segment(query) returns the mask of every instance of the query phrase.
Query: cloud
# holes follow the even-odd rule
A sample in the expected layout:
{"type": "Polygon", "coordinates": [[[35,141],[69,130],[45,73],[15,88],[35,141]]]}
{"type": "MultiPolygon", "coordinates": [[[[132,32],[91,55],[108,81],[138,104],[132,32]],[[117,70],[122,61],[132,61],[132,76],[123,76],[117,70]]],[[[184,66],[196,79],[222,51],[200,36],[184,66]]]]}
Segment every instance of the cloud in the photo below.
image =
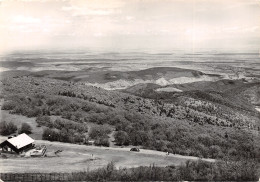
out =
{"type": "Polygon", "coordinates": [[[64,11],[73,11],[80,10],[82,9],[76,6],[63,6],[61,9],[64,11]]]}
{"type": "Polygon", "coordinates": [[[132,16],[126,16],[126,20],[128,20],[129,21],[134,19],[134,17],[132,16]]]}
{"type": "Polygon", "coordinates": [[[104,16],[119,13],[118,9],[104,8],[98,8],[84,7],[80,7],[73,5],[71,6],[64,6],[60,9],[63,11],[69,12],[73,15],[71,16],[104,16]]]}
{"type": "Polygon", "coordinates": [[[71,1],[67,1],[66,6],[61,7],[61,10],[69,13],[73,16],[105,16],[117,14],[120,14],[123,7],[126,2],[122,0],[111,0],[107,2],[105,2],[102,0],[93,0],[89,1],[79,0],[69,0],[71,1]]]}
{"type": "Polygon", "coordinates": [[[26,24],[30,24],[41,23],[41,19],[30,16],[18,15],[16,17],[15,15],[12,19],[13,23],[26,24]]]}
{"type": "Polygon", "coordinates": [[[4,41],[11,47],[18,44],[24,42],[22,46],[31,46],[31,41],[25,41],[30,37],[34,37],[34,45],[42,46],[45,44],[51,46],[71,46],[73,45],[109,47],[112,45],[116,48],[127,47],[163,47],[168,48],[172,47],[183,48],[195,45],[210,47],[215,47],[217,42],[225,44],[225,42],[234,42],[238,45],[244,46],[245,42],[249,46],[251,41],[247,41],[259,36],[260,1],[252,0],[166,0],[133,0],[129,1],[125,0],[59,0],[14,0],[0,1],[0,34],[4,41]],[[242,36],[243,40],[240,42],[242,36]]]}
{"type": "Polygon", "coordinates": [[[76,11],[71,15],[74,16],[103,16],[110,15],[116,12],[112,10],[93,10],[89,9],[87,10],[82,10],[76,11]]]}
{"type": "Polygon", "coordinates": [[[260,30],[260,26],[252,26],[248,27],[243,28],[243,30],[242,31],[246,33],[257,33],[256,36],[257,34],[259,38],[260,36],[260,32],[259,34],[260,30]]]}
{"type": "Polygon", "coordinates": [[[243,1],[239,0],[241,1],[237,1],[236,3],[230,4],[230,5],[225,7],[225,9],[235,9],[243,7],[258,6],[258,7],[260,6],[260,2],[259,0],[255,0],[243,1]]]}
{"type": "Polygon", "coordinates": [[[104,33],[98,32],[93,34],[95,35],[93,36],[98,37],[102,37],[106,35],[102,34],[104,33]]]}
{"type": "MultiPolygon", "coordinates": [[[[17,1],[19,2],[29,2],[27,3],[34,2],[38,2],[36,3],[41,2],[56,2],[54,1],[59,2],[63,2],[61,1],[65,2],[69,0],[19,0],[17,1]]],[[[0,1],[0,2],[3,1],[16,1],[18,0],[1,0],[0,1]]]]}

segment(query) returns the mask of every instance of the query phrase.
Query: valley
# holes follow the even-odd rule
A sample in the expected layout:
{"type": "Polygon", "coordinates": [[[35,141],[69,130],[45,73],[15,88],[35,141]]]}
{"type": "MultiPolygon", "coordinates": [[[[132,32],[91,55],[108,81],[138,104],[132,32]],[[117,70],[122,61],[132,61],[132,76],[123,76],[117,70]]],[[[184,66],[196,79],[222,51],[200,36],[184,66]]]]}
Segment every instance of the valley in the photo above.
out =
{"type": "Polygon", "coordinates": [[[95,170],[108,164],[114,160],[116,167],[130,168],[155,164],[159,167],[175,166],[181,166],[189,160],[197,161],[202,158],[212,162],[225,160],[236,161],[245,160],[254,161],[259,159],[260,151],[260,114],[258,110],[260,102],[260,81],[257,75],[259,71],[246,68],[246,66],[253,65],[253,59],[249,62],[219,62],[176,62],[172,64],[169,59],[161,64],[151,64],[143,54],[133,61],[138,66],[137,60],[143,59],[149,62],[150,67],[129,67],[128,57],[125,61],[113,59],[119,55],[110,55],[110,59],[88,60],[71,61],[71,59],[53,60],[58,58],[44,58],[30,57],[34,54],[21,58],[20,54],[17,59],[11,56],[8,60],[1,61],[1,66],[9,70],[1,72],[0,92],[1,96],[1,123],[2,127],[9,123],[14,124],[18,129],[14,132],[7,135],[18,134],[20,127],[25,123],[29,124],[32,130],[29,135],[35,139],[37,144],[43,144],[47,146],[47,156],[43,158],[34,158],[30,159],[9,157],[1,160],[6,172],[23,171],[19,166],[15,166],[17,161],[31,171],[36,170],[40,172],[64,172],[60,166],[64,166],[71,171],[90,170],[95,170]],[[133,146],[141,149],[140,153],[133,153],[129,151],[133,146]],[[63,150],[59,156],[47,157],[58,150],[63,150]],[[53,69],[42,68],[43,64],[54,65],[53,69]],[[121,70],[116,68],[117,61],[124,65],[121,70]],[[50,170],[42,170],[48,165],[56,166],[50,170]],[[90,156],[93,152],[97,159],[93,161],[90,156]],[[93,146],[88,145],[88,141],[93,141],[93,146]],[[38,162],[37,168],[32,164],[38,162]],[[196,68],[200,65],[200,69],[196,68]]]}

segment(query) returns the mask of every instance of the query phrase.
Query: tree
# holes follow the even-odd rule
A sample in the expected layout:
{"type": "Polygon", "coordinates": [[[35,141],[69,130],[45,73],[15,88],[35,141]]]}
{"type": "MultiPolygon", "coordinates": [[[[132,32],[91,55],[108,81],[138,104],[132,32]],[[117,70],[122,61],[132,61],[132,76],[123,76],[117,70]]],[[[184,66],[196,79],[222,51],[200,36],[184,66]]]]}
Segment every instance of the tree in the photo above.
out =
{"type": "Polygon", "coordinates": [[[64,127],[59,133],[59,141],[64,142],[72,143],[71,142],[71,138],[73,137],[71,137],[73,134],[72,135],[69,131],[68,133],[68,129],[67,131],[64,127]]]}
{"type": "Polygon", "coordinates": [[[96,125],[98,126],[93,126],[90,131],[89,133],[89,137],[93,139],[101,138],[105,138],[109,136],[107,136],[111,131],[111,129],[104,125],[105,126],[101,125],[96,125]]]}
{"type": "Polygon", "coordinates": [[[149,139],[149,137],[147,133],[148,132],[142,131],[133,131],[129,133],[129,137],[131,142],[131,144],[136,146],[139,145],[143,145],[147,143],[149,139]]]}
{"type": "Polygon", "coordinates": [[[110,145],[108,138],[102,137],[103,138],[99,138],[95,140],[94,144],[97,146],[104,146],[109,147],[110,145]]]}
{"type": "Polygon", "coordinates": [[[115,140],[117,144],[121,146],[122,145],[129,145],[130,139],[129,141],[129,137],[127,133],[123,131],[118,131],[117,133],[116,131],[114,138],[115,136],[115,140]]]}
{"type": "Polygon", "coordinates": [[[11,122],[7,123],[9,122],[4,121],[0,123],[0,134],[5,136],[15,133],[17,129],[17,126],[15,125],[11,122]]]}
{"type": "Polygon", "coordinates": [[[43,126],[41,125],[46,126],[48,127],[51,128],[53,127],[53,124],[51,120],[50,116],[44,116],[46,115],[42,116],[38,116],[36,119],[36,123],[37,121],[38,126],[43,126]]]}
{"type": "Polygon", "coordinates": [[[32,129],[30,125],[26,123],[22,123],[22,125],[19,131],[18,132],[19,134],[23,133],[30,134],[32,133],[32,129]]]}

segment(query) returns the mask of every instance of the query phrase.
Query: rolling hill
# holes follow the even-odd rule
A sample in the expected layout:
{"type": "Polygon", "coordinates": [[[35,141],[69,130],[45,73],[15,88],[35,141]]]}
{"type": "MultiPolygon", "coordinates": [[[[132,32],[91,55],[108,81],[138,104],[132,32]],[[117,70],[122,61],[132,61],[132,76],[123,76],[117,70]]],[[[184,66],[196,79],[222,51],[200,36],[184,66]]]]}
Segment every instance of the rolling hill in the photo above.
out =
{"type": "MultiPolygon", "coordinates": [[[[41,126],[50,127],[51,131],[60,137],[53,139],[59,141],[77,143],[77,137],[84,135],[90,131],[69,128],[69,126],[87,125],[90,123],[106,127],[107,125],[119,132],[125,136],[125,145],[135,145],[154,150],[165,151],[180,154],[216,158],[222,158],[226,155],[237,156],[243,156],[248,155],[247,152],[248,147],[257,147],[256,143],[259,131],[259,112],[253,110],[253,106],[248,99],[242,98],[236,100],[240,105],[233,104],[229,99],[229,90],[224,92],[193,90],[181,92],[156,92],[158,86],[154,84],[138,85],[130,88],[131,94],[125,90],[115,91],[109,91],[93,86],[86,85],[84,82],[75,82],[41,77],[24,76],[16,77],[1,78],[1,97],[5,100],[2,109],[7,110],[12,114],[20,114],[29,117],[36,117],[36,121],[41,120],[41,126]],[[53,116],[58,116],[62,119],[51,120],[47,122],[46,118],[53,116]],[[68,129],[60,129],[64,118],[64,125],[68,129]]],[[[247,83],[242,87],[239,82],[237,87],[229,87],[234,88],[240,88],[245,91],[249,88],[255,88],[258,84],[247,83]]],[[[252,149],[250,156],[255,158],[258,154],[257,149],[252,149]]],[[[250,91],[251,96],[255,93],[250,91]]]]}

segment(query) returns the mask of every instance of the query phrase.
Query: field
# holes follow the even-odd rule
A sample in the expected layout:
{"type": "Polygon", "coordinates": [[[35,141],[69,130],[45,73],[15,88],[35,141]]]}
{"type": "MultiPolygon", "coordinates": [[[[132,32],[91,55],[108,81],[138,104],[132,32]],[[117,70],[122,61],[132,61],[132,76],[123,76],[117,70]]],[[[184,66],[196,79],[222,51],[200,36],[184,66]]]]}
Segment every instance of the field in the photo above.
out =
{"type": "MultiPolygon", "coordinates": [[[[30,125],[32,128],[33,133],[30,136],[34,139],[42,139],[43,128],[41,127],[37,127],[37,123],[35,122],[35,118],[29,118],[25,116],[17,115],[13,114],[9,114],[9,112],[7,111],[2,111],[4,110],[0,111],[0,116],[2,120],[4,120],[8,122],[12,122],[19,128],[20,128],[22,123],[26,123],[30,125]]],[[[1,101],[0,103],[1,105],[1,101]]]]}
{"type": "MultiPolygon", "coordinates": [[[[130,152],[130,147],[119,148],[88,146],[55,142],[44,141],[40,140],[36,140],[35,145],[47,145],[47,157],[33,158],[11,157],[7,159],[1,159],[0,167],[2,172],[17,172],[15,173],[32,172],[46,173],[57,172],[67,172],[84,171],[91,170],[106,166],[111,161],[115,162],[116,167],[125,167],[127,168],[141,166],[148,166],[154,164],[157,166],[179,165],[187,160],[198,160],[198,158],[189,156],[174,155],[172,154],[168,155],[164,152],[155,151],[142,149],[140,152],[130,152]],[[62,150],[62,152],[56,155],[53,153],[58,150],[62,150]]],[[[213,161],[215,160],[207,159],[207,161],[213,161]]]]}

